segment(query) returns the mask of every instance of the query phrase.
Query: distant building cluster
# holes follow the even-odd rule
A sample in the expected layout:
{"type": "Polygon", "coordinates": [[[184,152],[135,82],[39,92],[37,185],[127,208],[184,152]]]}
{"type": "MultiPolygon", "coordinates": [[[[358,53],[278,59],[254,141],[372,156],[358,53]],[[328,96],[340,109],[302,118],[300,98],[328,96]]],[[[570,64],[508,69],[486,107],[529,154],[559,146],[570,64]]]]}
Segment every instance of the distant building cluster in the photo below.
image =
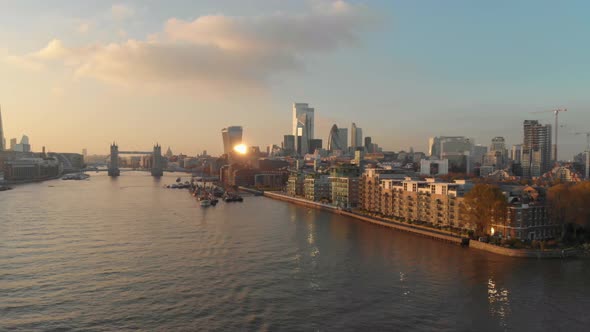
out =
{"type": "Polygon", "coordinates": [[[504,137],[494,136],[488,145],[476,144],[473,138],[462,136],[436,136],[429,139],[427,153],[417,152],[412,148],[400,152],[384,151],[368,136],[363,136],[363,129],[353,122],[348,128],[333,124],[328,133],[326,145],[315,134],[315,120],[316,110],[307,103],[294,103],[292,109],[292,132],[283,136],[282,144],[269,146],[264,152],[259,147],[250,147],[242,153],[233,152],[233,146],[242,142],[242,127],[235,126],[223,129],[224,155],[219,175],[221,181],[228,186],[243,186],[282,191],[287,195],[326,204],[346,210],[354,209],[371,215],[433,227],[468,231],[476,228],[466,215],[465,196],[479,180],[498,184],[508,204],[501,223],[492,223],[496,231],[506,237],[525,240],[538,240],[555,238],[562,230],[549,218],[544,183],[581,181],[588,168],[588,153],[580,154],[572,164],[558,163],[552,153],[551,125],[544,125],[535,120],[523,121],[523,141],[508,147],[504,137]],[[540,185],[531,185],[532,181],[540,181],[540,185]]]}
{"type": "Polygon", "coordinates": [[[28,135],[23,135],[21,139],[18,143],[16,138],[11,139],[9,148],[6,145],[6,140],[4,136],[1,108],[0,110],[0,174],[1,172],[0,181],[19,182],[36,181],[58,177],[65,173],[73,172],[77,172],[85,167],[83,156],[81,154],[69,153],[55,153],[51,152],[47,153],[44,148],[39,152],[33,152],[28,135]]]}

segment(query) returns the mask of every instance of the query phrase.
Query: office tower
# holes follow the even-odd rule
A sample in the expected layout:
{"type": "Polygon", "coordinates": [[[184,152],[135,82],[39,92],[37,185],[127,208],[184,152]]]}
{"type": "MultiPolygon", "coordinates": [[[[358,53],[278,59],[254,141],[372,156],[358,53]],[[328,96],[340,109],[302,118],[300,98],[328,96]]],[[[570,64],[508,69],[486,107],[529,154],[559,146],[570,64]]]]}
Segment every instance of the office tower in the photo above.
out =
{"type": "Polygon", "coordinates": [[[362,128],[357,127],[355,123],[352,123],[351,128],[351,142],[350,146],[353,148],[361,147],[363,146],[362,139],[362,128]]]}
{"type": "Polygon", "coordinates": [[[522,145],[520,144],[516,144],[512,146],[510,155],[510,159],[515,163],[521,163],[521,159],[522,145]]]}
{"type": "Polygon", "coordinates": [[[470,139],[463,136],[441,136],[439,137],[434,137],[429,140],[429,151],[431,155],[431,158],[437,158],[443,160],[445,159],[449,161],[449,171],[453,172],[470,173],[472,162],[471,154],[473,147],[473,141],[470,139]]]}
{"type": "Polygon", "coordinates": [[[494,137],[491,142],[490,149],[490,151],[499,151],[504,152],[506,149],[505,141],[504,137],[494,137]]]}
{"type": "Polygon", "coordinates": [[[224,147],[224,154],[228,154],[233,151],[234,147],[242,143],[242,138],[243,130],[241,126],[230,126],[222,129],[222,135],[224,147]]]}
{"type": "Polygon", "coordinates": [[[331,152],[338,150],[343,151],[347,148],[345,144],[341,144],[346,142],[346,137],[343,138],[339,136],[342,134],[342,133],[335,123],[331,129],[328,137],[328,141],[327,150],[331,152]]]}
{"type": "Polygon", "coordinates": [[[322,143],[323,143],[322,139],[311,139],[309,142],[309,149],[308,153],[312,153],[312,154],[318,149],[322,149],[322,143]]]}
{"type": "Polygon", "coordinates": [[[22,149],[21,151],[24,152],[31,152],[31,147],[28,136],[27,135],[23,135],[21,139],[21,141],[20,145],[22,149]]]}
{"type": "Polygon", "coordinates": [[[6,149],[6,145],[4,136],[2,119],[1,106],[0,108],[0,151],[4,151],[6,149]]]}
{"type": "Polygon", "coordinates": [[[309,141],[314,138],[314,108],[310,108],[307,103],[293,103],[293,134],[295,137],[296,150],[299,155],[305,155],[309,150],[309,141]]]}
{"type": "Polygon", "coordinates": [[[490,148],[490,152],[486,156],[486,160],[483,164],[489,166],[493,165],[497,169],[503,168],[507,164],[508,158],[508,150],[506,149],[505,140],[503,137],[494,137],[491,142],[490,148]]]}
{"type": "Polygon", "coordinates": [[[17,145],[17,140],[16,138],[12,138],[11,140],[10,138],[10,150],[15,151],[16,151],[17,145]]]}
{"type": "Polygon", "coordinates": [[[521,164],[522,164],[523,176],[527,178],[538,177],[550,170],[551,166],[552,141],[551,138],[551,125],[542,125],[536,120],[525,120],[523,124],[524,134],[524,138],[522,147],[521,164]]]}
{"type": "Polygon", "coordinates": [[[438,137],[431,137],[430,139],[429,137],[428,148],[428,153],[429,157],[441,158],[440,157],[440,138],[438,137]]]}
{"type": "Polygon", "coordinates": [[[445,160],[445,155],[449,155],[456,154],[460,153],[461,154],[468,152],[470,153],[473,145],[471,139],[461,136],[457,136],[449,137],[443,136],[439,137],[440,147],[440,158],[445,160]]]}
{"type": "Polygon", "coordinates": [[[372,153],[374,152],[372,148],[372,138],[370,137],[365,137],[364,140],[364,145],[365,149],[368,153],[372,153]]]}
{"type": "Polygon", "coordinates": [[[472,147],[471,158],[473,163],[477,163],[482,164],[484,156],[488,153],[488,148],[489,147],[478,144],[479,145],[475,145],[472,147]]]}
{"type": "Polygon", "coordinates": [[[85,147],[82,151],[82,154],[84,158],[87,156],[87,150],[85,147]]]}
{"type": "Polygon", "coordinates": [[[284,149],[286,153],[290,154],[294,152],[295,150],[295,136],[293,135],[284,135],[283,148],[284,149]]]}
{"type": "Polygon", "coordinates": [[[346,128],[338,128],[339,135],[338,133],[338,135],[340,139],[340,144],[338,144],[342,147],[342,151],[346,152],[348,149],[348,129],[346,128]]]}

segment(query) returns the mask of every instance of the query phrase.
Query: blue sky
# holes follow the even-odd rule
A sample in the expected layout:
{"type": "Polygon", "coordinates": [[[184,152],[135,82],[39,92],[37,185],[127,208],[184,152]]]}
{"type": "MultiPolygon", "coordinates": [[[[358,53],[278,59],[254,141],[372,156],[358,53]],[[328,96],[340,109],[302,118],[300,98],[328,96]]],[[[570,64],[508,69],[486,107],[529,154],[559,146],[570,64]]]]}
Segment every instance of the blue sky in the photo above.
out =
{"type": "MultiPolygon", "coordinates": [[[[534,114],[530,112],[566,107],[570,110],[562,115],[561,158],[569,158],[584,147],[584,138],[567,134],[572,131],[590,131],[590,46],[587,41],[590,33],[590,3],[583,1],[349,1],[346,20],[323,7],[334,5],[331,1],[226,0],[188,1],[137,1],[119,2],[97,1],[5,1],[0,16],[0,55],[19,61],[0,61],[0,69],[9,80],[0,81],[0,95],[7,138],[28,134],[34,146],[44,144],[53,150],[80,150],[86,146],[91,153],[106,153],[107,143],[117,138],[124,145],[141,148],[157,141],[177,152],[195,153],[204,149],[214,152],[221,151],[220,129],[225,125],[242,124],[249,143],[262,146],[280,142],[282,135],[289,132],[291,102],[308,102],[316,107],[317,136],[325,139],[332,123],[347,127],[353,121],[384,148],[396,150],[412,147],[425,151],[428,135],[466,135],[487,146],[493,136],[505,136],[510,144],[520,143],[524,118],[552,122],[551,114],[534,114]],[[135,75],[135,71],[117,73],[94,58],[110,55],[103,49],[83,59],[78,50],[111,44],[123,46],[131,39],[142,43],[165,33],[168,20],[175,18],[182,24],[176,31],[193,45],[208,36],[189,24],[195,20],[210,15],[245,18],[246,37],[256,39],[262,34],[265,42],[282,49],[251,53],[242,68],[231,58],[227,59],[228,67],[243,72],[238,78],[220,68],[205,73],[202,67],[216,67],[198,52],[200,63],[187,72],[186,80],[199,80],[199,85],[185,84],[179,89],[175,80],[144,86],[143,81],[158,80],[159,75],[186,75],[176,68],[157,70],[121,85],[121,79],[135,75]],[[32,70],[16,65],[40,60],[32,54],[44,48],[54,39],[61,41],[56,50],[77,51],[76,57],[43,63],[43,69],[32,70]],[[307,15],[315,18],[317,36],[289,34],[287,30],[301,27],[264,20],[278,13],[292,19],[307,15]],[[227,76],[224,82],[210,82],[215,75],[227,76]],[[55,132],[66,132],[75,137],[63,137],[55,132]],[[115,15],[115,8],[124,9],[115,15]]],[[[145,65],[158,66],[165,55],[158,51],[145,65]]],[[[223,38],[240,30],[224,31],[223,38]]],[[[194,49],[179,54],[192,57],[194,49]]]]}

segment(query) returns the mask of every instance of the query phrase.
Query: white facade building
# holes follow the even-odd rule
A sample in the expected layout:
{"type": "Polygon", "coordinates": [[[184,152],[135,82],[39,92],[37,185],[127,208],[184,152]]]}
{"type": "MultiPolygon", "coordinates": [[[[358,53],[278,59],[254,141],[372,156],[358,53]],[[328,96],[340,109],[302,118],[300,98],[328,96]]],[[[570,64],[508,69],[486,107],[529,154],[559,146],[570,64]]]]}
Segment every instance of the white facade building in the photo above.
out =
{"type": "Polygon", "coordinates": [[[448,160],[424,160],[424,159],[420,161],[420,174],[433,176],[438,175],[443,175],[448,174],[448,160]]]}

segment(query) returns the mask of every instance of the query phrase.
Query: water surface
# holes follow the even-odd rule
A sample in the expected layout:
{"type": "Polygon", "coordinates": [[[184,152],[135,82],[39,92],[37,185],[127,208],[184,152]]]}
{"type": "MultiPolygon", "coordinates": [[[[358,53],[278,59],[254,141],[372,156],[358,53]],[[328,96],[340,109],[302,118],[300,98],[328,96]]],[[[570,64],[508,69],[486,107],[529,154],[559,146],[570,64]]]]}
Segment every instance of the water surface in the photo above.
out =
{"type": "Polygon", "coordinates": [[[54,181],[18,186],[14,190],[0,193],[0,330],[83,330],[87,331],[138,330],[186,331],[201,330],[302,330],[317,331],[378,330],[479,330],[488,331],[519,330],[586,330],[590,324],[588,313],[590,306],[590,262],[583,260],[526,260],[497,256],[371,225],[349,218],[265,198],[248,196],[243,203],[219,203],[217,207],[203,208],[185,191],[162,189],[163,184],[176,180],[174,173],[156,181],[147,173],[128,172],[117,179],[93,173],[89,181],[54,181]]]}

